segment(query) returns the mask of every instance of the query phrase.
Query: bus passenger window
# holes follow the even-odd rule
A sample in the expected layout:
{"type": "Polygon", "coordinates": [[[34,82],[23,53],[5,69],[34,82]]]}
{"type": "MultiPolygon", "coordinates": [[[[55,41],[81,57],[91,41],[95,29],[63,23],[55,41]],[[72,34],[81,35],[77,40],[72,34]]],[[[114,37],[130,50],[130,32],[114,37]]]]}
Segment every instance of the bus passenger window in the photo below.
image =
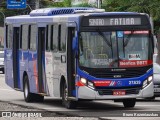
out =
{"type": "Polygon", "coordinates": [[[13,30],[13,26],[12,25],[8,25],[6,26],[7,30],[6,28],[7,32],[6,37],[6,47],[8,48],[12,48],[12,42],[13,30]]]}
{"type": "Polygon", "coordinates": [[[58,51],[58,25],[52,25],[51,30],[51,50],[55,52],[58,51]]]}
{"type": "Polygon", "coordinates": [[[50,33],[51,29],[51,26],[49,25],[47,25],[46,36],[46,50],[49,51],[50,49],[50,45],[51,35],[51,31],[50,33]]]}
{"type": "Polygon", "coordinates": [[[30,50],[36,50],[36,41],[37,29],[37,25],[31,25],[30,36],[30,50]]]}
{"type": "Polygon", "coordinates": [[[60,31],[61,29],[60,33],[61,31],[61,37],[59,38],[61,38],[59,42],[60,42],[60,51],[61,51],[65,52],[66,50],[66,26],[64,25],[62,25],[60,31]]]}
{"type": "Polygon", "coordinates": [[[22,25],[22,39],[21,37],[22,41],[21,39],[21,45],[20,45],[23,50],[27,50],[28,48],[28,25],[22,25]]]}
{"type": "Polygon", "coordinates": [[[58,50],[61,51],[62,51],[61,46],[61,25],[59,25],[58,28],[58,50]]]}

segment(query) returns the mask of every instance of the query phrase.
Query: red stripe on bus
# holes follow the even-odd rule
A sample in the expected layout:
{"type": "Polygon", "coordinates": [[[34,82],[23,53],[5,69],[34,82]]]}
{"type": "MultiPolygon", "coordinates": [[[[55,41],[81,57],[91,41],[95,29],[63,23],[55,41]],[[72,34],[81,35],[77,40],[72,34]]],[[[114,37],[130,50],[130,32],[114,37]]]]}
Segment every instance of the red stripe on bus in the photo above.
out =
{"type": "Polygon", "coordinates": [[[37,91],[39,92],[38,80],[37,73],[37,67],[36,60],[33,60],[33,70],[34,74],[36,73],[36,75],[34,75],[34,79],[35,81],[37,91]]]}
{"type": "Polygon", "coordinates": [[[106,81],[93,81],[95,86],[109,86],[110,85],[112,81],[108,80],[104,80],[106,81]]]}
{"type": "Polygon", "coordinates": [[[79,81],[76,83],[77,84],[75,85],[80,87],[81,86],[86,86],[84,84],[79,81]]]}
{"type": "Polygon", "coordinates": [[[122,60],[120,61],[119,62],[120,67],[140,67],[150,65],[154,62],[151,60],[122,60]]]}
{"type": "Polygon", "coordinates": [[[124,31],[124,34],[149,34],[149,31],[132,31],[134,32],[130,31],[124,31]]]}

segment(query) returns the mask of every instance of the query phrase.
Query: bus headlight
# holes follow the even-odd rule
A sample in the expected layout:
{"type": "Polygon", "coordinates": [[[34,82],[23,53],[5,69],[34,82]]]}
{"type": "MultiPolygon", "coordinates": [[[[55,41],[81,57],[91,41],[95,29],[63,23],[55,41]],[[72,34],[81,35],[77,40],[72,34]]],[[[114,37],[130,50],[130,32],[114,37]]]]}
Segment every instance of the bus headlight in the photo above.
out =
{"type": "Polygon", "coordinates": [[[153,78],[152,76],[149,76],[148,79],[146,79],[143,83],[143,88],[144,88],[152,82],[153,78]]]}
{"type": "Polygon", "coordinates": [[[81,83],[82,83],[86,85],[87,84],[87,80],[84,78],[82,78],[80,79],[81,83]]]}
{"type": "Polygon", "coordinates": [[[80,80],[82,84],[86,85],[87,86],[92,89],[94,89],[94,83],[92,83],[92,82],[85,79],[86,78],[81,78],[80,80]]]}
{"type": "Polygon", "coordinates": [[[148,82],[150,83],[153,79],[153,77],[151,76],[148,77],[148,82]]]}

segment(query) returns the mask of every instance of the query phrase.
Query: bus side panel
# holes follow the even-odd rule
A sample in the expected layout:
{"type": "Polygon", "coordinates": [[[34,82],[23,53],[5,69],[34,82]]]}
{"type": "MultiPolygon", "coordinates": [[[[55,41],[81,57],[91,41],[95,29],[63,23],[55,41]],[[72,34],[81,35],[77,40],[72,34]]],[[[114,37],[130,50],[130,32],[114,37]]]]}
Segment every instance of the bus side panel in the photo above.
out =
{"type": "Polygon", "coordinates": [[[25,71],[26,71],[28,75],[28,51],[19,50],[19,57],[20,61],[19,59],[20,63],[20,89],[23,90],[23,76],[25,71]]]}
{"type": "Polygon", "coordinates": [[[63,69],[64,71],[64,68],[62,68],[61,63],[60,59],[61,61],[61,57],[59,53],[53,53],[53,66],[52,64],[53,68],[53,93],[55,97],[60,97],[60,91],[59,93],[60,87],[60,76],[62,75],[61,70],[63,69]]]}
{"type": "Polygon", "coordinates": [[[38,93],[38,88],[39,90],[38,83],[38,78],[37,63],[37,52],[35,51],[29,51],[29,55],[28,66],[28,70],[29,76],[28,74],[29,80],[30,92],[33,93],[38,93]]]}
{"type": "Polygon", "coordinates": [[[53,69],[52,65],[53,61],[53,56],[51,52],[45,52],[45,65],[46,79],[46,93],[50,95],[50,96],[54,96],[53,93],[53,77],[52,79],[53,69]]]}
{"type": "Polygon", "coordinates": [[[24,61],[24,56],[23,58],[24,55],[22,50],[19,50],[19,69],[20,83],[20,89],[23,90],[23,76],[25,64],[24,61]]]}
{"type": "Polygon", "coordinates": [[[14,88],[13,75],[13,65],[12,54],[12,50],[10,49],[6,49],[5,54],[5,62],[6,74],[5,72],[6,76],[5,74],[6,79],[5,77],[6,83],[6,84],[13,88],[14,88]]]}

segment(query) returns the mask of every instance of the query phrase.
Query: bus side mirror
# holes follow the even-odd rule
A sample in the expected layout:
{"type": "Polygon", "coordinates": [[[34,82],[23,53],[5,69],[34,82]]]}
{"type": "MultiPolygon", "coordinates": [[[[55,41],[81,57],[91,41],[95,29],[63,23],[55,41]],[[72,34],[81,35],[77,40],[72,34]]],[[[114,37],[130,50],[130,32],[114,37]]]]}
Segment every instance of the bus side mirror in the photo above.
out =
{"type": "Polygon", "coordinates": [[[72,50],[75,56],[79,55],[78,54],[78,39],[75,37],[74,36],[72,43],[72,50]]]}

